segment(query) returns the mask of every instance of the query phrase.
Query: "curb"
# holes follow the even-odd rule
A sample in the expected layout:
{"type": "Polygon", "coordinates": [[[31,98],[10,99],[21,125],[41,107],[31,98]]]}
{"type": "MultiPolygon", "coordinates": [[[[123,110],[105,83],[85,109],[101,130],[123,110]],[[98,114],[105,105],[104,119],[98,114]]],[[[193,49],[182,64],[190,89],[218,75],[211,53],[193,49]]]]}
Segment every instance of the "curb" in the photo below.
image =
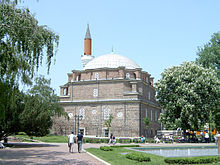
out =
{"type": "Polygon", "coordinates": [[[94,155],[87,151],[84,151],[87,153],[91,156],[100,161],[106,165],[110,165],[112,164],[108,163],[94,155]]]}

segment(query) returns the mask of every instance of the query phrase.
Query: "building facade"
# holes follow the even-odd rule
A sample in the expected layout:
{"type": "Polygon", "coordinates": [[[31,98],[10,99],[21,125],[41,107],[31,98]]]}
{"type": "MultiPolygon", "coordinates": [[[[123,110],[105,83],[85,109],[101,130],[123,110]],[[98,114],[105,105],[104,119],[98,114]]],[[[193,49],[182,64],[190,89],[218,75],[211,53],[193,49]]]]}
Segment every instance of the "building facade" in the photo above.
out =
{"type": "Polygon", "coordinates": [[[105,123],[109,118],[111,114],[113,117],[111,124],[111,133],[118,137],[135,137],[143,135],[147,137],[153,137],[160,128],[158,120],[161,110],[155,99],[155,90],[153,86],[153,79],[150,74],[144,71],[133,61],[123,56],[112,53],[94,58],[91,54],[91,36],[88,26],[84,42],[84,53],[81,57],[83,65],[83,70],[72,70],[72,72],[67,74],[68,76],[68,82],[60,87],[60,103],[68,114],[69,118],[69,121],[63,119],[59,119],[54,122],[53,131],[58,134],[67,134],[73,130],[77,133],[78,129],[86,135],[99,137],[108,136],[109,131],[105,123]],[[150,124],[147,129],[143,121],[145,117],[149,118],[150,124]],[[78,116],[80,116],[80,120],[78,122],[78,116]]]}

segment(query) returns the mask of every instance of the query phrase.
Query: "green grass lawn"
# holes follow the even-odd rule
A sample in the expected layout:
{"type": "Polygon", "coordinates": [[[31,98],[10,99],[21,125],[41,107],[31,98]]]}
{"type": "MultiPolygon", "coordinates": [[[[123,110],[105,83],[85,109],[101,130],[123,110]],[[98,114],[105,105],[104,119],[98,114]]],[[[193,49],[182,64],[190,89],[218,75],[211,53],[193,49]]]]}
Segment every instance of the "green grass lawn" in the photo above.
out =
{"type": "MultiPolygon", "coordinates": [[[[113,148],[113,151],[105,151],[95,148],[87,148],[89,149],[85,149],[89,152],[105,161],[113,165],[137,165],[141,164],[154,165],[168,165],[168,164],[164,162],[164,157],[151,154],[146,153],[151,160],[150,162],[140,162],[132,160],[126,158],[125,154],[122,153],[126,153],[135,152],[137,151],[133,151],[123,148],[113,148]]],[[[211,165],[220,165],[219,163],[214,163],[211,165]]],[[[199,164],[202,165],[209,165],[207,164],[199,164]]]]}
{"type": "Polygon", "coordinates": [[[127,159],[125,155],[123,154],[125,153],[136,152],[134,151],[128,150],[124,148],[113,148],[113,151],[103,151],[99,149],[95,148],[88,148],[87,151],[113,165],[132,165],[137,164],[137,165],[141,164],[156,165],[162,165],[167,164],[164,162],[164,158],[162,157],[150,154],[146,154],[150,157],[151,161],[149,162],[138,162],[133,160],[127,159]]]}
{"type": "Polygon", "coordinates": [[[67,136],[51,136],[51,135],[40,137],[33,136],[33,140],[35,141],[31,141],[29,136],[25,135],[16,135],[16,138],[18,138],[25,142],[37,142],[34,140],[42,141],[40,142],[55,143],[67,143],[68,141],[68,140],[67,136]]]}
{"type": "Polygon", "coordinates": [[[44,142],[53,143],[67,143],[68,141],[68,137],[66,136],[45,136],[43,137],[34,137],[34,139],[44,142]]]}

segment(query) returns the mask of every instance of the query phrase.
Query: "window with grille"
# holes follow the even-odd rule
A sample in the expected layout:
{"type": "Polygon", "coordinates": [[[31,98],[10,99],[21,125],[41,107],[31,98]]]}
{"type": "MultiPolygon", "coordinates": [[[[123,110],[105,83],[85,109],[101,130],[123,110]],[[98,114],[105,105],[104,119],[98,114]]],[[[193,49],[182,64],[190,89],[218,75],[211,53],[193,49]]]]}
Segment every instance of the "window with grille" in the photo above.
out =
{"type": "Polygon", "coordinates": [[[104,111],[104,120],[108,120],[110,116],[110,109],[109,108],[105,108],[104,111]]]}
{"type": "Polygon", "coordinates": [[[80,110],[80,114],[78,115],[82,116],[82,121],[85,117],[85,112],[84,108],[81,108],[80,110]]]}
{"type": "Polygon", "coordinates": [[[93,90],[93,95],[94,97],[98,97],[98,89],[96,88],[94,89],[93,90]]]}

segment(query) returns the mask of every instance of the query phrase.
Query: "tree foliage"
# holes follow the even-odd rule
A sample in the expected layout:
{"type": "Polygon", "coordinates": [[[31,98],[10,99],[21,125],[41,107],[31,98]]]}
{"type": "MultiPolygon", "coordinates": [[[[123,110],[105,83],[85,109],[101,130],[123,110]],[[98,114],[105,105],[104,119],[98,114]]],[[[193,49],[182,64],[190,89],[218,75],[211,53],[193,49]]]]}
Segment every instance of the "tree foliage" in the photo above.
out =
{"type": "Polygon", "coordinates": [[[198,130],[204,126],[209,120],[209,114],[215,114],[216,111],[219,111],[218,107],[220,102],[220,82],[214,70],[205,68],[192,62],[186,62],[179,66],[175,66],[165,70],[162,74],[162,78],[156,84],[157,98],[159,103],[165,112],[160,116],[161,123],[162,122],[166,129],[176,129],[179,127],[184,130],[188,129],[193,130],[198,130]]]}
{"type": "Polygon", "coordinates": [[[147,117],[146,116],[143,120],[144,124],[145,124],[145,128],[148,128],[150,123],[150,119],[147,117]]]}
{"type": "Polygon", "coordinates": [[[20,120],[23,127],[23,131],[30,136],[43,136],[48,134],[50,129],[52,125],[52,117],[55,116],[60,116],[62,115],[67,116],[67,114],[65,113],[63,108],[58,104],[59,98],[54,94],[54,90],[50,87],[50,80],[48,80],[43,77],[39,77],[35,79],[35,84],[28,92],[28,93],[25,98],[24,103],[24,109],[20,115],[20,120]]]}
{"type": "MultiPolygon", "coordinates": [[[[46,58],[46,62],[48,67],[48,73],[51,63],[51,62],[56,53],[59,39],[59,36],[57,35],[45,25],[40,26],[37,21],[31,13],[28,8],[22,8],[17,6],[18,0],[1,0],[0,3],[0,131],[4,130],[5,132],[9,133],[16,133],[19,129],[20,123],[19,117],[24,105],[22,102],[24,102],[24,98],[23,93],[19,91],[18,86],[19,79],[23,84],[31,84],[34,74],[42,63],[43,58],[46,58]]],[[[32,97],[29,101],[33,101],[32,97]]]]}
{"type": "Polygon", "coordinates": [[[59,37],[46,26],[39,26],[37,21],[27,8],[19,8],[13,3],[2,1],[0,4],[0,79],[6,79],[14,82],[20,78],[23,83],[31,84],[31,79],[41,63],[44,55],[46,55],[48,68],[48,72],[51,63],[51,59],[54,57],[58,43],[59,37]]]}
{"type": "Polygon", "coordinates": [[[197,55],[200,56],[195,60],[200,64],[201,64],[205,67],[214,69],[217,73],[219,80],[220,78],[220,32],[213,34],[211,40],[206,44],[202,47],[199,48],[198,51],[197,55]]]}
{"type": "MultiPolygon", "coordinates": [[[[1,101],[0,108],[0,131],[5,130],[3,131],[7,134],[14,133],[18,132],[21,128],[20,125],[19,114],[22,112],[23,108],[23,101],[24,93],[20,92],[17,86],[11,87],[10,84],[0,82],[0,103],[1,101]]],[[[1,136],[0,138],[1,140],[1,136]]]]}
{"type": "Polygon", "coordinates": [[[112,114],[110,114],[109,119],[104,122],[106,123],[104,123],[106,127],[107,127],[109,131],[109,135],[110,135],[110,131],[113,118],[114,118],[112,114]]]}

